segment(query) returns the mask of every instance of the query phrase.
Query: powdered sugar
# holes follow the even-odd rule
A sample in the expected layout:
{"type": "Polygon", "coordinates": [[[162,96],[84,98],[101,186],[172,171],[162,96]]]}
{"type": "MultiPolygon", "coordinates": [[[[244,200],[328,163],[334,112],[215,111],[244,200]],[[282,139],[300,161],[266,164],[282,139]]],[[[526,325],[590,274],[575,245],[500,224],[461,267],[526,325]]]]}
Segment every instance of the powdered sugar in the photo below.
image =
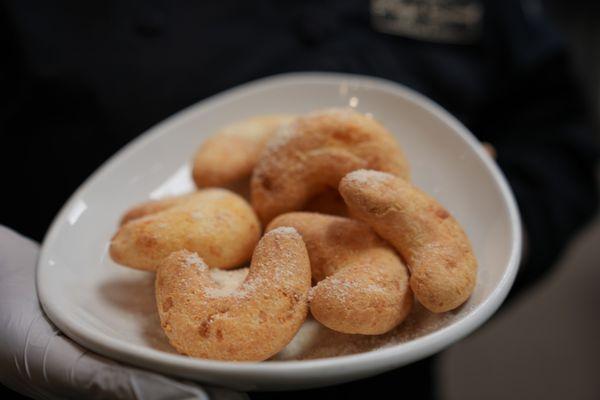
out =
{"type": "MultiPolygon", "coordinates": [[[[334,276],[326,278],[321,284],[327,286],[327,295],[334,297],[343,302],[350,296],[358,291],[363,294],[369,294],[373,295],[378,294],[386,294],[386,289],[380,285],[373,283],[366,285],[353,280],[340,279],[334,276]]],[[[309,297],[311,300],[314,295],[314,288],[312,288],[309,297]]]]}
{"type": "Polygon", "coordinates": [[[296,135],[296,131],[294,126],[294,122],[289,122],[281,125],[276,132],[267,143],[265,148],[265,152],[275,152],[279,149],[284,146],[296,135]]]}
{"type": "Polygon", "coordinates": [[[329,329],[312,319],[307,320],[287,347],[277,354],[270,360],[301,360],[333,357],[360,353],[384,348],[401,344],[433,332],[449,324],[461,311],[450,312],[442,314],[435,314],[428,311],[416,303],[410,315],[403,323],[386,334],[373,336],[367,335],[355,335],[339,333],[329,329]]]}
{"type": "Polygon", "coordinates": [[[388,182],[394,178],[394,176],[388,173],[372,170],[361,169],[348,173],[344,179],[352,183],[361,184],[367,184],[388,182]]]}
{"type": "Polygon", "coordinates": [[[268,232],[270,234],[274,234],[293,235],[298,235],[298,231],[295,228],[286,226],[283,226],[276,228],[268,232]]]}
{"type": "Polygon", "coordinates": [[[197,253],[188,253],[183,256],[183,262],[186,267],[195,267],[203,270],[208,268],[204,261],[199,257],[197,253]]]}
{"type": "Polygon", "coordinates": [[[240,297],[244,295],[246,291],[241,289],[241,286],[249,271],[249,269],[245,268],[229,271],[214,268],[209,271],[211,277],[217,285],[217,287],[209,287],[205,289],[205,294],[209,297],[228,297],[226,296],[240,297]]]}
{"type": "Polygon", "coordinates": [[[197,220],[203,220],[207,218],[207,214],[205,210],[201,208],[197,208],[199,209],[192,209],[190,212],[191,217],[197,220]]]}

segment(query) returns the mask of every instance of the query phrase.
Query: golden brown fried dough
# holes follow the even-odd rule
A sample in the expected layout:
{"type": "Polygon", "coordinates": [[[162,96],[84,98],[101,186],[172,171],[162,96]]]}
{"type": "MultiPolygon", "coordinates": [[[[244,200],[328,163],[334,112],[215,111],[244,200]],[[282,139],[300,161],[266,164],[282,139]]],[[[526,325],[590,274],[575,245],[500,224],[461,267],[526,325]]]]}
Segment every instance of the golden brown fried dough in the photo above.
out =
{"type": "Polygon", "coordinates": [[[466,301],[475,287],[477,271],[477,262],[468,238],[456,220],[439,203],[407,181],[389,174],[375,171],[359,170],[349,174],[340,181],[339,190],[349,208],[351,215],[369,224],[380,236],[392,244],[406,261],[411,272],[410,285],[418,300],[429,310],[435,312],[442,312],[454,309],[466,301]]]}
{"type": "Polygon", "coordinates": [[[140,218],[150,214],[165,210],[175,205],[180,204],[196,196],[196,192],[186,194],[177,196],[173,196],[157,200],[152,200],[141,203],[128,210],[122,217],[121,219],[120,226],[132,220],[140,218]]]}
{"type": "Polygon", "coordinates": [[[315,318],[329,328],[344,333],[372,335],[382,334],[392,329],[404,320],[412,308],[413,296],[408,283],[408,272],[399,257],[391,247],[376,235],[368,225],[348,218],[304,212],[294,212],[281,215],[273,220],[267,230],[283,226],[293,226],[302,236],[307,248],[311,264],[313,281],[318,284],[312,289],[311,312],[315,318]]]}
{"type": "MultiPolygon", "coordinates": [[[[268,233],[261,239],[254,253],[249,273],[242,285],[234,291],[227,290],[212,279],[208,267],[196,254],[185,251],[175,252],[165,259],[156,272],[156,298],[161,324],[172,345],[181,353],[196,357],[221,360],[258,361],[267,359],[285,347],[297,332],[307,315],[307,300],[310,287],[310,263],[305,246],[299,234],[292,228],[279,228],[268,233]]],[[[231,274],[237,271],[222,271],[231,274]]]]}
{"type": "Polygon", "coordinates": [[[122,225],[111,241],[110,254],[114,261],[130,267],[147,270],[155,270],[161,260],[173,252],[184,249],[198,253],[210,266],[226,269],[238,266],[250,259],[253,250],[260,237],[260,224],[253,210],[243,198],[225,189],[207,189],[186,196],[180,199],[168,199],[169,206],[158,211],[130,221],[122,225]]]}
{"type": "Polygon", "coordinates": [[[269,115],[253,117],[228,125],[202,143],[194,158],[192,172],[194,181],[199,188],[210,187],[226,187],[236,191],[241,190],[245,180],[246,185],[261,152],[269,138],[275,133],[279,126],[292,120],[294,116],[281,114],[282,115],[269,115]]]}
{"type": "Polygon", "coordinates": [[[278,215],[283,213],[302,209],[309,200],[328,187],[337,188],[340,179],[348,172],[362,168],[369,168],[389,172],[407,179],[409,175],[408,164],[398,144],[390,133],[381,125],[373,119],[350,109],[330,109],[313,113],[298,118],[281,128],[269,142],[259,158],[251,179],[251,194],[252,204],[261,220],[265,224],[278,215]]]}

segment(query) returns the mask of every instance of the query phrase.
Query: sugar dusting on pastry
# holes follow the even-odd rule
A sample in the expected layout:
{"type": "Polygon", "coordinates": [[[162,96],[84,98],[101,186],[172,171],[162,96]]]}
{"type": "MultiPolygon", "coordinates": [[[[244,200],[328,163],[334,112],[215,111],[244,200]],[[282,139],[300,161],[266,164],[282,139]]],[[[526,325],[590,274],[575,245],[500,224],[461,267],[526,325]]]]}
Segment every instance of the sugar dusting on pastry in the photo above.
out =
{"type": "Polygon", "coordinates": [[[436,331],[451,323],[456,316],[456,312],[450,312],[442,314],[432,314],[419,304],[415,304],[411,313],[403,323],[386,334],[374,336],[370,335],[357,335],[340,333],[329,329],[311,318],[306,321],[288,346],[270,360],[277,361],[305,360],[335,357],[356,354],[385,348],[408,342],[436,331]]]}
{"type": "Polygon", "coordinates": [[[347,180],[355,183],[373,185],[371,184],[378,183],[388,182],[393,179],[393,175],[383,172],[372,170],[363,169],[359,169],[348,174],[346,177],[347,180]]]}

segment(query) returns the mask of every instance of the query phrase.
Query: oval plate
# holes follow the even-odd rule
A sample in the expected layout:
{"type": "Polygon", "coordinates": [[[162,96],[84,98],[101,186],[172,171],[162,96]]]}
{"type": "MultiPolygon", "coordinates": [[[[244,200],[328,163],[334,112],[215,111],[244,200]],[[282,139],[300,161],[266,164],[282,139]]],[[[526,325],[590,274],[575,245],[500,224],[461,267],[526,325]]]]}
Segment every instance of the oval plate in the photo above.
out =
{"type": "Polygon", "coordinates": [[[507,295],[517,272],[521,247],[520,221],[513,196],[501,172],[468,130],[438,105],[415,92],[393,82],[355,75],[315,73],[279,75],[249,83],[202,101],[180,112],[141,135],[108,160],[74,193],[55,219],[44,240],[37,272],[37,285],[41,304],[52,321],[67,335],[87,348],[124,362],[172,375],[244,390],[282,390],[324,386],[366,377],[410,363],[440,351],[473,331],[494,313],[507,295]],[[160,331],[154,303],[152,274],[120,267],[108,258],[107,247],[122,212],[139,201],[193,190],[189,167],[191,157],[199,144],[222,125],[253,115],[271,113],[302,113],[331,106],[349,106],[371,114],[397,136],[411,164],[414,182],[444,204],[462,224],[471,240],[480,265],[477,286],[469,301],[433,332],[404,343],[354,355],[304,361],[272,361],[260,363],[225,362],[189,358],[174,353],[160,331]]]}

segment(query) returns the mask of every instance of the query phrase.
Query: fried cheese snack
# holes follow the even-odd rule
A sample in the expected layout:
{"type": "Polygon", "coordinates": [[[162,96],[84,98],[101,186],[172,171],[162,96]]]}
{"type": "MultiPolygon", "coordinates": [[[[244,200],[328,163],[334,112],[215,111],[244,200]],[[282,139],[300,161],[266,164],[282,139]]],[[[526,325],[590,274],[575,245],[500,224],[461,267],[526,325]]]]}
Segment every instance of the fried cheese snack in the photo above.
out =
{"type": "Polygon", "coordinates": [[[349,172],[362,168],[369,168],[388,172],[409,179],[409,167],[400,147],[392,135],[380,124],[372,118],[349,109],[329,109],[316,112],[300,117],[282,127],[274,137],[270,140],[260,156],[251,179],[251,203],[264,225],[281,213],[299,210],[312,198],[327,188],[337,188],[340,179],[349,172]]]}
{"type": "Polygon", "coordinates": [[[306,212],[294,212],[277,216],[268,227],[267,231],[282,226],[293,226],[301,235],[306,245],[310,259],[313,280],[316,284],[311,291],[310,309],[313,316],[321,323],[329,328],[343,333],[373,335],[382,334],[392,329],[403,321],[410,312],[413,301],[413,295],[408,283],[408,271],[395,251],[384,241],[365,223],[347,218],[306,212]]]}
{"type": "Polygon", "coordinates": [[[350,214],[371,226],[379,235],[393,245],[406,262],[411,273],[410,285],[418,301],[432,312],[445,312],[458,307],[468,299],[475,287],[477,272],[477,263],[469,239],[457,221],[435,200],[405,180],[389,174],[376,171],[358,170],[349,174],[340,181],[339,190],[349,208],[350,214]]]}
{"type": "MultiPolygon", "coordinates": [[[[166,257],[172,252],[184,249],[195,252],[213,267],[226,269],[236,267],[250,259],[253,250],[260,237],[261,229],[255,213],[247,202],[236,194],[227,190],[214,188],[200,191],[174,199],[168,199],[161,203],[148,203],[138,207],[139,213],[150,212],[142,217],[136,218],[122,225],[112,239],[109,250],[112,259],[118,263],[134,268],[148,270],[155,270],[162,259],[166,257]]],[[[136,213],[131,211],[126,213],[126,217],[136,213]]]]}
{"type": "MultiPolygon", "coordinates": [[[[250,361],[259,361],[267,359],[281,350],[290,342],[307,316],[308,308],[308,292],[310,288],[310,264],[306,248],[301,237],[293,228],[281,227],[264,235],[256,247],[248,274],[241,286],[232,291],[226,290],[211,278],[210,270],[197,254],[184,250],[173,253],[163,261],[157,271],[155,284],[157,304],[162,327],[170,342],[178,352],[195,357],[221,360],[250,361]]],[[[230,275],[238,271],[221,271],[230,275]]]]}
{"type": "Polygon", "coordinates": [[[224,127],[214,135],[202,143],[195,155],[193,162],[192,175],[197,187],[201,188],[210,187],[239,187],[241,182],[246,181],[246,185],[261,152],[267,142],[275,133],[280,126],[291,121],[295,117],[285,114],[257,116],[233,123],[224,127]]]}

